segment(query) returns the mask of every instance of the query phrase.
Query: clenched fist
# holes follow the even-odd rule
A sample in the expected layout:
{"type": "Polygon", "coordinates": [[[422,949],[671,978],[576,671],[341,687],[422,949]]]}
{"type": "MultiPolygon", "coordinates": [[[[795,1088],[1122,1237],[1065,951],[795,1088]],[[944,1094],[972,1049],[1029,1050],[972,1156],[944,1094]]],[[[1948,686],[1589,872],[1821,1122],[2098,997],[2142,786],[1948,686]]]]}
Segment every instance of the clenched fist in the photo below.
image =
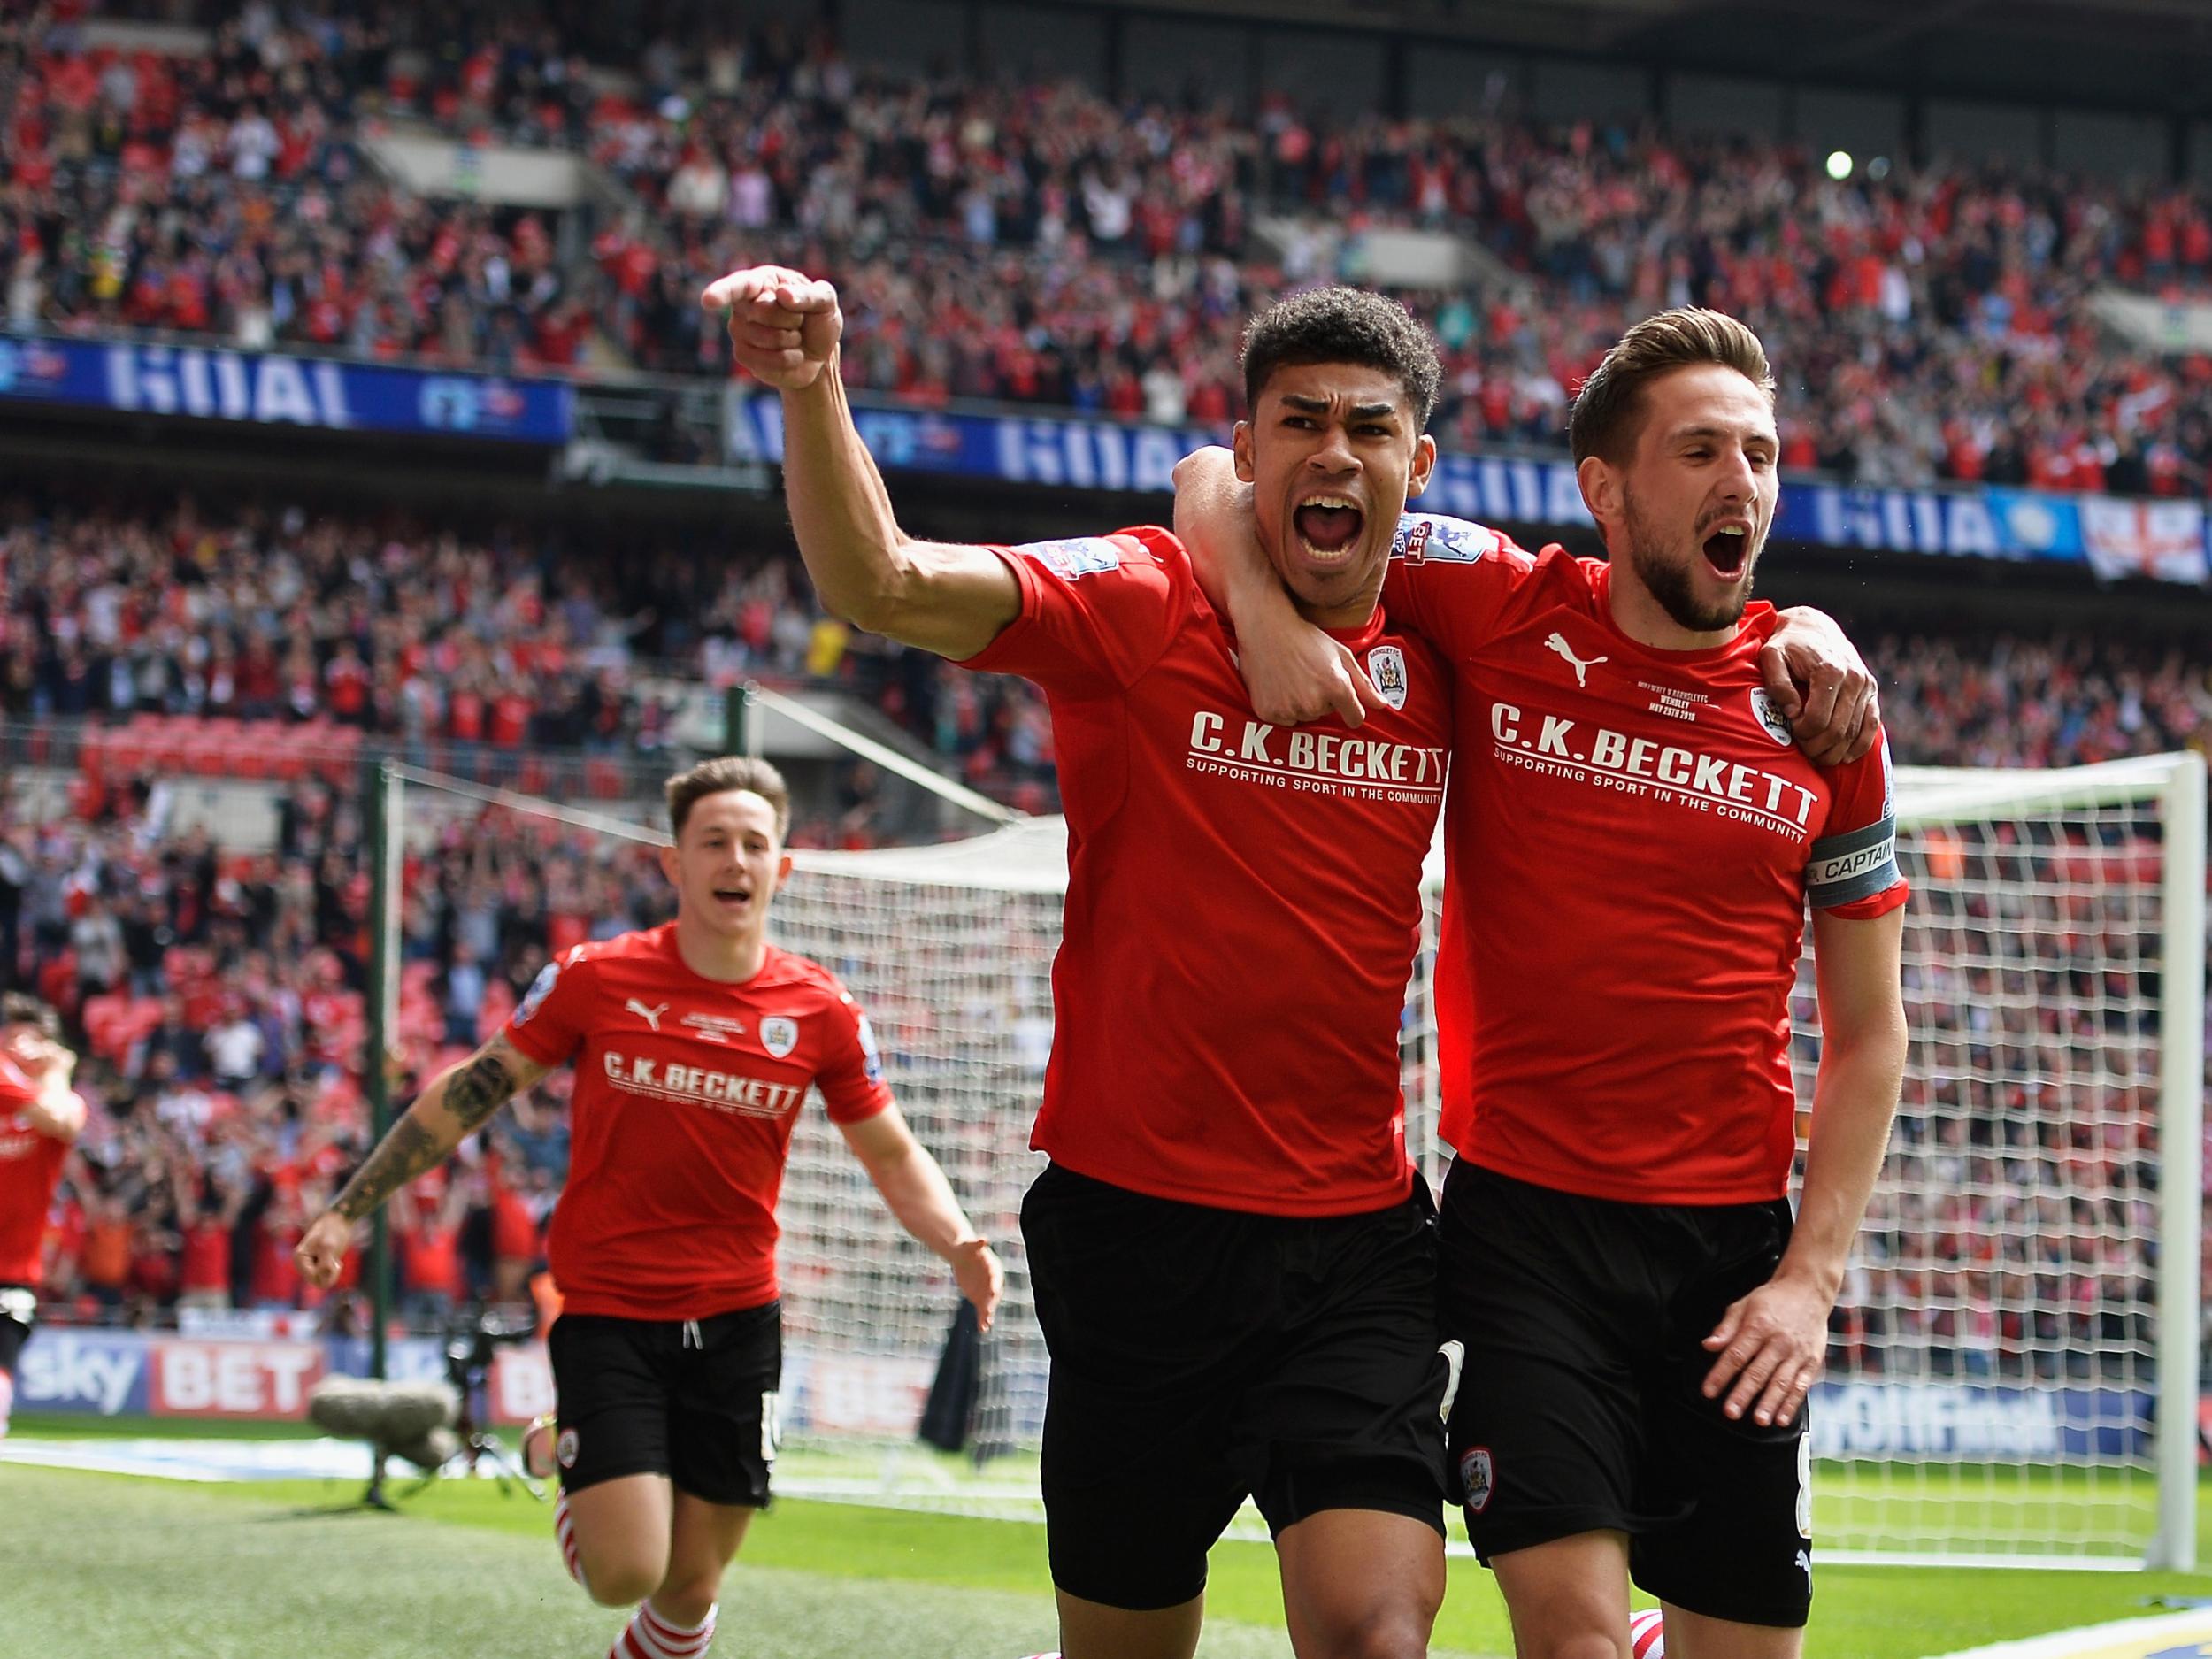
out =
{"type": "Polygon", "coordinates": [[[760,265],[732,273],[710,284],[702,294],[702,305],[709,311],[726,312],[735,362],[757,379],[782,391],[798,391],[815,384],[833,355],[841,336],[842,319],[837,293],[833,284],[779,265],[760,265]]]}
{"type": "Polygon", "coordinates": [[[355,1224],[331,1210],[319,1216],[306,1231],[295,1250],[296,1263],[303,1279],[317,1288],[326,1288],[335,1282],[356,1231],[355,1224]]]}

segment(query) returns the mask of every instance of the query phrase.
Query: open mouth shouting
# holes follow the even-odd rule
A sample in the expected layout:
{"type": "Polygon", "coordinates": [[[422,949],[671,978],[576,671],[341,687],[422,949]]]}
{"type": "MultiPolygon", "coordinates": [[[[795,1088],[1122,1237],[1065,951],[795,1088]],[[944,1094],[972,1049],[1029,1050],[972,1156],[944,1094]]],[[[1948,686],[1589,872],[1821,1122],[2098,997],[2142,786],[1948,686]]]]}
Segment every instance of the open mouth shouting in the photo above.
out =
{"type": "Polygon", "coordinates": [[[1705,562],[1721,580],[1732,583],[1741,580],[1747,572],[1753,544],[1750,522],[1740,518],[1722,520],[1709,527],[1701,545],[1705,562]]]}
{"type": "Polygon", "coordinates": [[[1302,497],[1293,514],[1293,524],[1308,561],[1323,565],[1340,563],[1348,558],[1357,543],[1364,524],[1364,512],[1358,504],[1342,495],[1317,493],[1302,497]]]}
{"type": "Polygon", "coordinates": [[[717,911],[727,918],[736,918],[747,913],[753,897],[753,890],[750,885],[742,883],[730,886],[716,886],[711,894],[717,911]]]}

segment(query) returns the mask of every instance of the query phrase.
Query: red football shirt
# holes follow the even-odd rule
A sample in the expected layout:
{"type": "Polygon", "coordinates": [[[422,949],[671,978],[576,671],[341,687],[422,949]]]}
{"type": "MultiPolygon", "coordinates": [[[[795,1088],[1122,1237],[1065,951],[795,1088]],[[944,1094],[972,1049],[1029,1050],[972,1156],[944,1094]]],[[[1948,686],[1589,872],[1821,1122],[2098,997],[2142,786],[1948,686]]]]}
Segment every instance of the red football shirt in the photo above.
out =
{"type": "Polygon", "coordinates": [[[1032,1145],[1079,1172],[1158,1197],[1259,1213],[1327,1216],[1379,1210],[1409,1191],[1396,1038],[1419,922],[1418,873],[1441,802],[1452,717],[1441,663],[1379,614],[1343,639],[1394,703],[1351,733],[1335,718],[1293,730],[1255,717],[1227,634],[1200,592],[1183,548],[1169,532],[1147,526],[1105,537],[997,549],[1021,586],[1022,612],[969,667],[1026,675],[1047,692],[1060,765],[1071,861],[1063,942],[1053,970],[1056,1030],[1032,1145]]]}
{"type": "Polygon", "coordinates": [[[49,1211],[70,1144],[32,1127],[23,1110],[37,1100],[37,1087],[10,1057],[0,1056],[0,1285],[38,1286],[42,1277],[42,1246],[49,1211]]]}
{"type": "Polygon", "coordinates": [[[1795,1101],[1788,1063],[1788,1006],[1808,901],[1849,918],[1877,917],[1905,902],[1908,888],[1897,868],[1886,743],[1846,768],[1820,768],[1804,758],[1764,693],[1756,656],[1778,620],[1768,604],[1753,604],[1731,642],[1706,651],[1668,652],[1640,645],[1615,626],[1609,606],[1610,565],[1551,549],[1533,557],[1491,531],[1459,521],[1410,516],[1402,526],[1386,594],[1392,605],[1454,659],[1460,733],[1447,822],[1447,885],[1437,991],[1446,1140],[1475,1163],[1542,1186],[1614,1200],[1655,1203],[1756,1202],[1785,1194],[1792,1160],[1795,1101]]]}
{"type": "Polygon", "coordinates": [[[571,1172],[550,1222],[547,1255],[566,1311],[660,1320],[697,1318],[765,1303],[777,1297],[775,1208],[797,1115],[810,1085],[819,1087],[833,1122],[862,1122],[891,1104],[866,1020],[836,978],[812,962],[771,946],[759,972],[741,984],[705,979],[683,963],[672,923],[573,948],[542,971],[505,1030],[517,1048],[547,1066],[575,1060],[571,1172]]]}

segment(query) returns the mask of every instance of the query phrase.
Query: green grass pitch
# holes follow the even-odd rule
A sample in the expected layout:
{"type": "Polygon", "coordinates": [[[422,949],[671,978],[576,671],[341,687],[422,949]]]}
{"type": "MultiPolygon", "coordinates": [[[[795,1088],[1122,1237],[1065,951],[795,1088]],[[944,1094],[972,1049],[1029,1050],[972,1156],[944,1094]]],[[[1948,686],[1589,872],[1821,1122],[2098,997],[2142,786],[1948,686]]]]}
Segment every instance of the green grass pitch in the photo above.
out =
{"type": "MultiPolygon", "coordinates": [[[[331,1480],[206,1486],[0,1464],[0,1594],[7,1651],[60,1659],[127,1654],[136,1659],[427,1659],[461,1654],[603,1655],[622,1616],[591,1605],[560,1572],[547,1508],[481,1481],[440,1482],[387,1516],[351,1507],[357,1485],[331,1480]]],[[[758,1521],[726,1585],[718,1650],[759,1659],[1012,1659],[1052,1647],[1053,1628],[1041,1530],[1036,1525],[786,1500],[758,1521]]],[[[1863,1568],[1824,1566],[1807,1652],[1815,1659],[1918,1659],[2005,1638],[2142,1615],[2156,1598],[2212,1596],[2212,1578],[2177,1574],[1863,1568]]],[[[1206,1659],[1287,1656],[1272,1555],[1264,1545],[1228,1541],[1215,1551],[1206,1659]]],[[[1510,1653],[1505,1616],[1486,1572],[1457,1557],[1433,1649],[1440,1659],[1510,1653]]],[[[86,1433],[84,1419],[24,1417],[15,1431],[25,1439],[86,1433]]],[[[208,1425],[103,1425],[108,1432],[204,1434],[208,1425]]]]}

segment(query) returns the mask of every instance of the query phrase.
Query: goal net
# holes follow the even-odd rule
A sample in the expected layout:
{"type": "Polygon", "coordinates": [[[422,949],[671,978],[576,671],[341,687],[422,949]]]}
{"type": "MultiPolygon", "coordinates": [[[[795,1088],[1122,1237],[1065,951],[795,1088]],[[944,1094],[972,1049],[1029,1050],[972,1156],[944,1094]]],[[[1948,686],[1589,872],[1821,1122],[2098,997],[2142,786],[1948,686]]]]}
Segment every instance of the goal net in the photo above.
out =
{"type": "MultiPolygon", "coordinates": [[[[2193,1566],[2196,1442],[2205,854],[2202,761],[2185,755],[2049,772],[1907,770],[1899,775],[1900,857],[1916,890],[1905,932],[1905,992],[1912,1046],[1899,1122],[1832,1330],[1829,1374],[1813,1402],[1815,1531],[1824,1558],[2193,1566]]],[[[972,1451],[1007,1478],[943,1493],[954,1508],[1031,1498],[1048,1360],[1034,1319],[1018,1226],[1019,1200],[1041,1163],[1026,1148],[1052,1032],[1049,977],[1065,878],[1064,824],[1041,818],[948,846],[806,856],[778,905],[777,938],[837,971],[872,1016],[900,1102],[1010,1267],[1001,1321],[975,1353],[972,1451]]],[[[798,1135],[784,1194],[787,1424],[801,1445],[852,1448],[851,1487],[881,1496],[895,1466],[861,1449],[910,1440],[944,1356],[956,1297],[947,1273],[893,1223],[821,1115],[810,1112],[798,1135]]],[[[1435,1139],[1437,1083],[1425,949],[1417,965],[1401,1036],[1410,1144],[1436,1183],[1449,1153],[1435,1139]]],[[[1808,1110],[1820,1038],[1809,948],[1793,1005],[1793,1056],[1808,1110]]],[[[1441,868],[1432,859],[1430,938],[1441,868]]]]}

